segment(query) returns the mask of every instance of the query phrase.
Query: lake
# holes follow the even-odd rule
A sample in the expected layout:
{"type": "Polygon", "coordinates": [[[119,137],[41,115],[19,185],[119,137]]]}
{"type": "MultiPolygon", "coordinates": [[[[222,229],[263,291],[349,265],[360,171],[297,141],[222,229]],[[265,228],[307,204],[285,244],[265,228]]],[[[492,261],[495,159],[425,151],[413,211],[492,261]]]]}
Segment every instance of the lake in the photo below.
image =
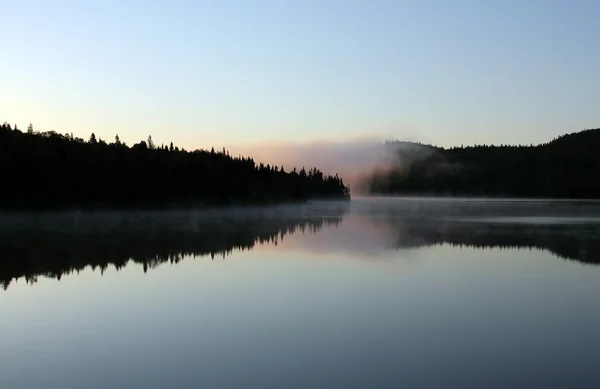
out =
{"type": "Polygon", "coordinates": [[[600,202],[580,201],[467,200],[359,198],[349,202],[314,202],[309,204],[232,210],[162,212],[128,212],[0,213],[0,388],[543,388],[600,388],[600,202]]]}

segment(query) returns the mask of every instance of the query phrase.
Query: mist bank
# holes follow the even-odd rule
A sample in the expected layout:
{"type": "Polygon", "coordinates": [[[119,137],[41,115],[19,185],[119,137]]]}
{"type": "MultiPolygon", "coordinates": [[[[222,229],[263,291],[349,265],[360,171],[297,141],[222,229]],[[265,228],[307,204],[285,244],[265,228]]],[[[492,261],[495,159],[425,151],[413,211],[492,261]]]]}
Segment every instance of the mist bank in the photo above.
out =
{"type": "Polygon", "coordinates": [[[539,145],[522,146],[488,145],[446,148],[395,141],[393,162],[385,168],[373,172],[363,184],[369,194],[375,195],[416,196],[449,196],[497,198],[501,197],[520,198],[567,198],[596,199],[600,197],[600,129],[593,129],[565,135],[539,145]]]}
{"type": "Polygon", "coordinates": [[[270,142],[253,145],[233,145],[229,147],[233,154],[252,155],[262,162],[280,166],[300,168],[309,164],[319,166],[326,174],[338,173],[349,186],[353,194],[368,194],[370,181],[372,177],[389,171],[397,167],[425,157],[429,155],[430,150],[417,143],[405,142],[393,142],[380,138],[358,138],[347,140],[334,141],[290,142],[270,142]]]}
{"type": "Polygon", "coordinates": [[[511,198],[600,198],[600,134],[600,130],[587,130],[565,135],[539,145],[482,145],[446,148],[410,141],[390,141],[379,138],[365,138],[342,141],[317,141],[305,143],[273,142],[261,145],[232,147],[236,152],[255,155],[260,161],[287,166],[303,166],[309,163],[320,165],[325,172],[335,171],[339,173],[349,185],[353,195],[450,197],[511,198]]]}

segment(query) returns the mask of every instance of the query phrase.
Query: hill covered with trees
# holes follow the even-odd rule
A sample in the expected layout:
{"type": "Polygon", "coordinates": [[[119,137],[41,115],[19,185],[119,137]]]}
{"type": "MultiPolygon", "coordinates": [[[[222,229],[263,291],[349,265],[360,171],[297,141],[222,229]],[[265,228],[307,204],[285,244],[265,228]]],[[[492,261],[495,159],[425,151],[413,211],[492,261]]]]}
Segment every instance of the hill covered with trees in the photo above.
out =
{"type": "Polygon", "coordinates": [[[114,142],[108,143],[91,134],[89,141],[69,135],[64,135],[53,132],[36,133],[31,124],[25,133],[5,122],[0,128],[0,209],[101,208],[154,208],[266,203],[308,200],[312,198],[329,199],[349,199],[349,189],[338,175],[327,175],[315,168],[287,171],[282,167],[258,164],[251,158],[230,156],[227,151],[204,150],[188,151],[172,146],[155,146],[151,138],[129,147],[116,136],[114,142]]]}
{"type": "Polygon", "coordinates": [[[390,168],[376,172],[368,178],[365,184],[371,194],[391,195],[459,196],[546,198],[600,198],[600,129],[591,129],[562,136],[544,144],[525,146],[493,146],[487,145],[463,147],[445,148],[406,142],[392,142],[389,146],[395,146],[396,161],[390,168]]]}

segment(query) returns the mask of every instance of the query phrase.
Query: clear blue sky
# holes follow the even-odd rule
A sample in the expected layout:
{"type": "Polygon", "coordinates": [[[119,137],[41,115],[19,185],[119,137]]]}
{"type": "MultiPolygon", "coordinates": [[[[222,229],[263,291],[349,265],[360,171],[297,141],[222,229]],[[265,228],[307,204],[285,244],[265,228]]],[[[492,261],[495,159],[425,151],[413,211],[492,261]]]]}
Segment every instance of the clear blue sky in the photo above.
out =
{"type": "Polygon", "coordinates": [[[16,122],[24,129],[30,121],[36,129],[72,132],[85,138],[92,132],[111,141],[117,133],[130,144],[151,135],[159,143],[172,140],[187,148],[289,140],[341,139],[371,135],[414,139],[443,145],[481,143],[535,143],[562,133],[600,126],[600,1],[399,1],[306,0],[290,1],[217,0],[213,1],[20,1],[3,1],[0,7],[2,18],[0,81],[0,121],[16,122]]]}

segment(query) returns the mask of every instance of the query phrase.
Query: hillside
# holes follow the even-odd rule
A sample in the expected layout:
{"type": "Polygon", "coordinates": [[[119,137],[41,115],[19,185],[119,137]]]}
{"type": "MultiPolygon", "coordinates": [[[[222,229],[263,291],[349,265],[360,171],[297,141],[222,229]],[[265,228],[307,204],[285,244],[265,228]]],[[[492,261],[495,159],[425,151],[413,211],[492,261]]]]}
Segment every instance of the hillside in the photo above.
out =
{"type": "Polygon", "coordinates": [[[113,143],[107,143],[91,135],[88,141],[54,132],[36,133],[31,126],[25,133],[4,123],[0,128],[0,209],[102,208],[153,208],[266,203],[307,200],[313,198],[349,198],[349,189],[340,177],[327,175],[315,168],[287,171],[280,167],[258,164],[251,158],[230,156],[225,149],[219,152],[203,150],[189,152],[174,146],[155,146],[150,138],[130,147],[120,141],[117,134],[113,143]]]}
{"type": "Polygon", "coordinates": [[[367,185],[371,194],[400,195],[511,197],[544,198],[600,198],[600,129],[593,129],[565,135],[546,143],[535,146],[478,146],[443,148],[417,144],[407,147],[405,142],[396,151],[398,160],[389,169],[375,173],[368,178],[367,185]]]}

